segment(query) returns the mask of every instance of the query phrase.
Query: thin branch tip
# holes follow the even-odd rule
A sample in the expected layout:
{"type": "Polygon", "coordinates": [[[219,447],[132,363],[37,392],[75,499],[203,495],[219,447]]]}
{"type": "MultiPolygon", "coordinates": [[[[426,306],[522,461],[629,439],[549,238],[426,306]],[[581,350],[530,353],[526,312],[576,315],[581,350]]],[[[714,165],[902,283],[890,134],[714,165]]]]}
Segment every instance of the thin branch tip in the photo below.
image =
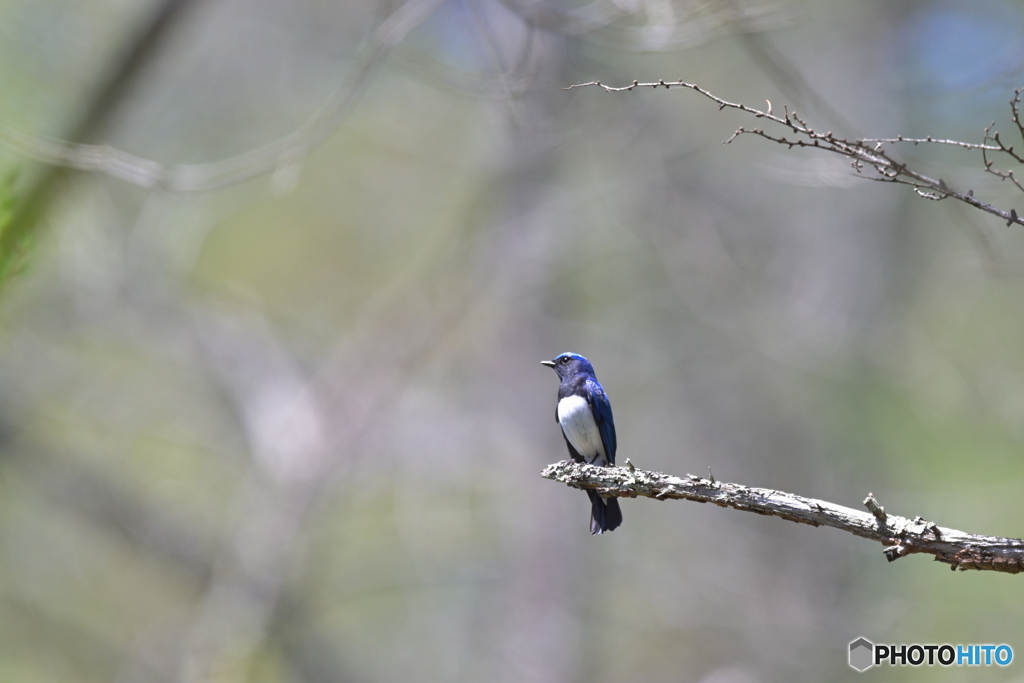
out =
{"type": "MultiPolygon", "coordinates": [[[[970,143],[927,135],[923,138],[910,138],[900,134],[893,138],[875,138],[849,139],[834,135],[833,131],[818,133],[795,111],[790,111],[784,103],[784,117],[774,116],[771,101],[766,99],[767,111],[760,111],[742,104],[727,101],[693,83],[688,83],[680,79],[675,85],[693,90],[716,103],[720,111],[727,108],[735,109],[758,118],[765,118],[797,134],[795,139],[767,132],[764,128],[739,128],[722,144],[728,144],[743,134],[755,135],[784,146],[788,149],[795,147],[812,147],[843,156],[851,160],[857,173],[866,165],[874,168],[882,178],[867,178],[873,180],[908,185],[922,198],[935,201],[951,198],[1001,218],[1009,225],[1016,223],[1024,225],[1024,221],[1013,210],[1007,211],[976,199],[972,191],[966,194],[953,190],[941,179],[936,180],[898,161],[886,150],[885,145],[902,143],[946,145],[981,151],[985,170],[1003,180],[1009,180],[1024,193],[1024,185],[1012,170],[1002,171],[995,167],[993,160],[988,158],[989,153],[1005,155],[1017,163],[1024,163],[1024,157],[1014,150],[1014,146],[1004,144],[998,131],[994,130],[995,120],[985,128],[982,143],[970,143]]],[[[670,87],[664,79],[643,83],[635,79],[631,86],[616,88],[604,85],[597,81],[571,87],[597,85],[607,91],[632,90],[639,87],[670,87]]],[[[1011,104],[1011,118],[1024,140],[1024,127],[1020,115],[1021,89],[1015,89],[1011,104]]]]}

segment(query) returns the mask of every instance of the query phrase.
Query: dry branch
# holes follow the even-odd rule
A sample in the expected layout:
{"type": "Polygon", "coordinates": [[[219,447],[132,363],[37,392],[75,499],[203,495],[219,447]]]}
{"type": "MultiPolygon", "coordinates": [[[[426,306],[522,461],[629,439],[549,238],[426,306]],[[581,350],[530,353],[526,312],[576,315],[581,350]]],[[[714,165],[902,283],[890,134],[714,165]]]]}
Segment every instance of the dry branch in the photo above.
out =
{"type": "MultiPolygon", "coordinates": [[[[1024,163],[1024,158],[1001,140],[998,132],[993,130],[994,123],[985,128],[983,142],[978,144],[929,137],[915,139],[902,137],[850,139],[834,135],[831,131],[823,132],[816,131],[794,111],[785,108],[782,116],[774,114],[770,101],[766,112],[738,103],[728,102],[695,84],[680,81],[664,81],[644,83],[634,80],[631,85],[620,87],[608,86],[596,81],[568,86],[566,90],[582,87],[595,86],[610,92],[630,91],[642,87],[686,88],[697,92],[717,103],[720,109],[730,108],[739,110],[758,118],[763,118],[790,131],[795,137],[786,137],[785,132],[773,133],[761,128],[739,128],[724,144],[730,143],[739,136],[745,134],[755,135],[790,148],[799,147],[819,149],[841,155],[850,159],[854,170],[860,174],[867,165],[874,168],[878,175],[867,179],[911,186],[920,197],[937,201],[952,198],[1005,220],[1008,226],[1014,223],[1024,225],[1024,218],[1013,208],[1007,211],[976,199],[973,190],[958,190],[947,184],[942,178],[934,179],[915,170],[891,156],[884,145],[898,143],[927,143],[951,145],[963,148],[980,150],[985,170],[1003,180],[1010,180],[1024,192],[1024,187],[1013,170],[1001,171],[995,167],[989,153],[1003,154],[1013,162],[1024,163]]],[[[1017,89],[1010,103],[1013,121],[1024,142],[1024,130],[1020,113],[1022,89],[1017,89]]]]}
{"type": "Polygon", "coordinates": [[[785,492],[717,481],[689,475],[685,478],[636,469],[627,461],[627,467],[601,467],[565,461],[549,465],[542,472],[543,477],[580,489],[594,489],[604,496],[653,498],[658,500],[683,499],[767,515],[814,526],[828,526],[883,543],[885,556],[890,562],[909,554],[920,553],[933,555],[935,560],[949,564],[953,570],[990,570],[1015,574],[1024,571],[1024,540],[978,535],[939,526],[920,517],[911,519],[887,513],[870,492],[864,502],[867,512],[785,492]]]}

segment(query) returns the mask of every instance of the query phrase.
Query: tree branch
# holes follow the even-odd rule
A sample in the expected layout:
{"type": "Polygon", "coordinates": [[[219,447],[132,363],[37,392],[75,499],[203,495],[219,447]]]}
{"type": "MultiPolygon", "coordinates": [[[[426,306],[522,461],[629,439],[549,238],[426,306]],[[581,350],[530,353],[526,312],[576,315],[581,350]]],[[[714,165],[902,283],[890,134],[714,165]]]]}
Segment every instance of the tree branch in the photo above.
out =
{"type": "MultiPolygon", "coordinates": [[[[755,135],[790,148],[801,147],[820,149],[847,157],[857,173],[861,173],[865,166],[873,167],[879,176],[868,179],[911,186],[920,197],[933,200],[952,198],[1004,219],[1008,226],[1014,223],[1024,225],[1024,216],[1018,215],[1016,209],[1004,210],[975,198],[973,190],[962,191],[950,187],[942,178],[933,179],[896,160],[885,148],[886,144],[906,142],[917,144],[923,142],[952,145],[981,151],[985,170],[1003,180],[1008,179],[1024,192],[1024,187],[1011,170],[1001,171],[995,168],[988,154],[992,152],[1007,155],[1013,162],[1024,163],[1024,158],[1013,151],[1013,146],[1004,144],[992,124],[985,129],[983,144],[974,144],[928,137],[924,139],[897,138],[849,139],[837,136],[830,131],[824,133],[816,131],[794,111],[784,108],[784,116],[774,115],[770,101],[766,112],[738,103],[728,102],[695,84],[679,80],[644,83],[634,80],[631,85],[620,87],[607,86],[598,81],[572,85],[563,89],[568,90],[580,87],[596,86],[610,92],[630,91],[642,87],[686,88],[693,90],[718,103],[720,109],[731,108],[768,120],[790,130],[796,137],[788,138],[783,134],[771,133],[762,128],[739,128],[724,144],[728,144],[742,134],[755,135]]],[[[1021,94],[1024,90],[1018,89],[1010,102],[1012,118],[1023,138],[1024,132],[1020,115],[1021,94]]]]}
{"type": "Polygon", "coordinates": [[[989,570],[1015,574],[1024,571],[1024,540],[978,535],[939,526],[920,517],[911,519],[887,513],[870,492],[864,502],[867,512],[771,489],[756,488],[689,475],[685,478],[636,469],[627,461],[627,467],[602,467],[565,461],[549,465],[541,473],[542,477],[564,483],[574,488],[595,490],[604,496],[625,497],[648,497],[658,500],[681,499],[733,508],[814,526],[828,526],[883,543],[885,556],[890,562],[910,554],[921,553],[933,555],[935,560],[949,564],[953,570],[989,570]]]}

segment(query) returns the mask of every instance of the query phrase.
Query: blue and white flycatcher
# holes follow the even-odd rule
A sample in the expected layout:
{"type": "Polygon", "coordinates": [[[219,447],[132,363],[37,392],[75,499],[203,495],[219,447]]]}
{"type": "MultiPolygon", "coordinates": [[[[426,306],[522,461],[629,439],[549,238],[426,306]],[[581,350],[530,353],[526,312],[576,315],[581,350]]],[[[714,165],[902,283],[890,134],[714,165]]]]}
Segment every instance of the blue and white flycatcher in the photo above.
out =
{"type": "MultiPolygon", "coordinates": [[[[549,361],[542,361],[543,365],[553,368],[561,380],[555,419],[560,425],[571,457],[574,461],[603,466],[614,465],[616,446],[616,435],[610,403],[601,385],[596,379],[593,367],[585,357],[574,353],[564,353],[549,361]]],[[[622,516],[617,497],[604,498],[592,490],[586,490],[592,505],[590,529],[592,534],[598,535],[615,529],[622,523],[622,516]]]]}

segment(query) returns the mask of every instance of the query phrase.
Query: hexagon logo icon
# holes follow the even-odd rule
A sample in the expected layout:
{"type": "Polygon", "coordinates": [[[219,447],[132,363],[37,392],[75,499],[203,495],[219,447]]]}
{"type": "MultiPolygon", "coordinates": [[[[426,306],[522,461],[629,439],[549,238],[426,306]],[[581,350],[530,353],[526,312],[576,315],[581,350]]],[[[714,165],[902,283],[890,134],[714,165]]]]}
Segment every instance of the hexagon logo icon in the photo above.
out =
{"type": "Polygon", "coordinates": [[[861,673],[874,665],[873,658],[874,645],[862,636],[849,644],[849,665],[861,673]]]}

